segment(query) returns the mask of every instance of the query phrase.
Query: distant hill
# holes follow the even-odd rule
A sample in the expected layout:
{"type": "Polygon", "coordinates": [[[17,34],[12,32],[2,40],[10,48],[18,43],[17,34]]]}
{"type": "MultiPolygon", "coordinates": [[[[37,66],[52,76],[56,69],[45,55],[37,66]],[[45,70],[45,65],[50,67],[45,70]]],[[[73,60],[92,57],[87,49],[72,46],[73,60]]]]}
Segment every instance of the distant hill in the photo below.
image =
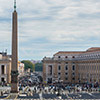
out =
{"type": "Polygon", "coordinates": [[[33,64],[40,63],[41,63],[41,60],[30,60],[33,64]]]}

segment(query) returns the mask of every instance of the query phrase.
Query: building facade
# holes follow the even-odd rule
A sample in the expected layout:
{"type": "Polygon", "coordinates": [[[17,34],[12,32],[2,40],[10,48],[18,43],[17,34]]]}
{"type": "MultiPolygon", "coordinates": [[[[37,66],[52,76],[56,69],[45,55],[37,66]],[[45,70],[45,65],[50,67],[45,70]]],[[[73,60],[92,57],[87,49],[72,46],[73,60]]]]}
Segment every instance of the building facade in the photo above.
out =
{"type": "Polygon", "coordinates": [[[19,60],[18,65],[19,77],[25,76],[24,75],[24,63],[21,63],[19,60]]]}
{"type": "MultiPolygon", "coordinates": [[[[4,82],[5,83],[9,83],[7,84],[11,83],[11,67],[12,69],[11,64],[12,59],[11,61],[11,55],[7,55],[7,53],[6,52],[2,52],[1,54],[0,52],[0,83],[4,82]]],[[[24,64],[20,62],[18,62],[18,67],[19,77],[23,76],[24,74],[24,64]]]]}
{"type": "Polygon", "coordinates": [[[7,53],[0,53],[0,83],[5,82],[6,83],[10,83],[11,81],[11,74],[10,76],[11,72],[11,58],[8,54],[7,56],[7,53]]]}
{"type": "Polygon", "coordinates": [[[51,82],[55,82],[57,80],[62,80],[64,84],[65,83],[93,83],[97,82],[100,83],[100,48],[98,47],[95,47],[91,48],[87,49],[89,50],[83,51],[74,51],[70,52],[72,51],[67,52],[61,51],[55,54],[54,54],[52,58],[44,57],[43,60],[43,78],[44,82],[51,83],[51,82]]]}

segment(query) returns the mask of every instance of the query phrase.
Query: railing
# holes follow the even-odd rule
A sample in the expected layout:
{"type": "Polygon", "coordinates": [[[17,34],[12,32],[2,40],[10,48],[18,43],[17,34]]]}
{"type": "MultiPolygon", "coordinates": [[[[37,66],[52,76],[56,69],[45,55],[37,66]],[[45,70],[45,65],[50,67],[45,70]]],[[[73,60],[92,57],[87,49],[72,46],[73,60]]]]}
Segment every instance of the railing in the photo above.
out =
{"type": "Polygon", "coordinates": [[[46,61],[50,61],[48,60],[53,61],[51,60],[56,61],[75,61],[88,60],[100,60],[100,57],[96,57],[92,58],[94,57],[90,57],[88,58],[55,58],[57,59],[53,58],[45,58],[42,60],[46,61]]]}

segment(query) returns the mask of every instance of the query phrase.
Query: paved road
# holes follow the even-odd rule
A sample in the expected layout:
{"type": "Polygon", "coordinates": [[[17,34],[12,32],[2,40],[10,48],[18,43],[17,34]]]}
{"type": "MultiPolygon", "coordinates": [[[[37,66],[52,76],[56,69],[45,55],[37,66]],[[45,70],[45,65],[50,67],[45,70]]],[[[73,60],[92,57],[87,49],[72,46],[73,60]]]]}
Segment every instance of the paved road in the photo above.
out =
{"type": "MultiPolygon", "coordinates": [[[[62,100],[63,99],[67,99],[69,98],[72,99],[70,98],[75,99],[100,99],[100,93],[90,93],[92,94],[88,93],[79,93],[75,94],[77,93],[74,93],[66,95],[61,95],[62,100]]],[[[18,99],[22,99],[20,98],[25,99],[40,99],[39,94],[34,94],[34,96],[22,97],[24,96],[19,96],[18,99]]],[[[42,97],[46,99],[53,99],[58,98],[57,95],[53,94],[43,94],[42,97]]]]}
{"type": "MultiPolygon", "coordinates": [[[[78,94],[74,93],[70,93],[72,94],[65,95],[61,95],[61,98],[65,100],[66,99],[73,99],[71,100],[76,99],[100,99],[100,93],[90,93],[92,94],[88,93],[76,93],[78,94]]],[[[32,96],[18,96],[17,99],[40,99],[40,95],[36,93],[37,94],[35,94],[32,96]]],[[[48,100],[49,99],[58,99],[58,96],[54,94],[42,94],[42,96],[43,98],[48,100]]],[[[4,96],[0,96],[0,99],[7,98],[4,96]]],[[[15,98],[15,97],[14,96],[14,98],[15,98]]]]}
{"type": "MultiPolygon", "coordinates": [[[[70,98],[75,99],[100,99],[100,93],[90,93],[86,92],[80,93],[68,93],[67,91],[63,91],[62,93],[61,91],[61,98],[64,99],[69,99],[67,98],[72,99],[70,98]]],[[[52,91],[51,90],[52,93],[47,92],[46,94],[44,91],[42,95],[38,94],[40,93],[36,93],[32,96],[18,96],[18,99],[40,99],[41,95],[42,97],[42,98],[49,99],[54,99],[59,97],[55,94],[54,95],[52,91]]],[[[0,91],[3,90],[9,90],[12,88],[8,87],[0,87],[0,91]]],[[[0,99],[3,98],[7,97],[4,95],[5,96],[0,96],[0,99]]],[[[31,90],[34,90],[34,88],[31,88],[31,90]]],[[[23,88],[23,90],[24,90],[24,89],[23,88]]],[[[39,91],[38,90],[38,92],[39,92],[39,91]]]]}

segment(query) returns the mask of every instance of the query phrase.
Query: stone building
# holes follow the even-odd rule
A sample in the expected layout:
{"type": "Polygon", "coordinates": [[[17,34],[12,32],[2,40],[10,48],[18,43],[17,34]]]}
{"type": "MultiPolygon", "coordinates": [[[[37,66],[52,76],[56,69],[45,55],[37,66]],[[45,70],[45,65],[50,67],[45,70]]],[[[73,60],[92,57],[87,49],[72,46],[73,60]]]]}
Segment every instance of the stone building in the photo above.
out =
{"type": "MultiPolygon", "coordinates": [[[[7,55],[7,53],[6,52],[2,52],[1,54],[0,52],[0,83],[4,82],[9,83],[11,83],[11,55],[7,55]]],[[[24,64],[20,62],[18,62],[18,66],[19,76],[20,77],[24,75],[24,64]]]]}
{"type": "Polygon", "coordinates": [[[100,47],[95,47],[91,48],[87,49],[89,50],[83,51],[61,51],[55,54],[54,54],[52,58],[44,57],[43,60],[43,78],[44,82],[50,82],[48,83],[55,82],[57,80],[61,80],[65,83],[93,83],[97,82],[100,83],[100,47]]]}
{"type": "Polygon", "coordinates": [[[3,53],[5,52],[1,53],[0,54],[0,83],[3,82],[10,83],[11,81],[11,74],[10,76],[11,72],[11,56],[7,55],[7,53],[3,53]]]}
{"type": "Polygon", "coordinates": [[[21,63],[19,60],[18,65],[19,77],[25,76],[24,75],[24,63],[21,63]]]}

